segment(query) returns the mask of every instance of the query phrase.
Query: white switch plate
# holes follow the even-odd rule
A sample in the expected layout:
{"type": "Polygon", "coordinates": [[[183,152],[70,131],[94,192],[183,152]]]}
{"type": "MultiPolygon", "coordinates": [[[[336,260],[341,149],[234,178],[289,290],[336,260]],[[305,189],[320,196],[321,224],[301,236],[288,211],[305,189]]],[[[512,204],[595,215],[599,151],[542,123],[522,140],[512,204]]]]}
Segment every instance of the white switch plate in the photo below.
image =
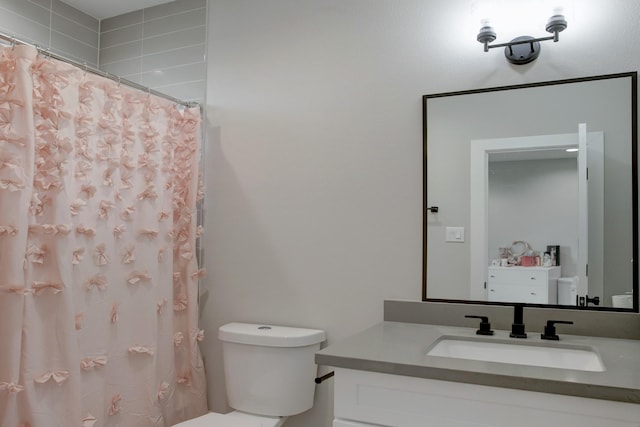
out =
{"type": "Polygon", "coordinates": [[[448,242],[464,242],[465,239],[464,234],[464,227],[446,227],[446,232],[445,241],[448,242]]]}

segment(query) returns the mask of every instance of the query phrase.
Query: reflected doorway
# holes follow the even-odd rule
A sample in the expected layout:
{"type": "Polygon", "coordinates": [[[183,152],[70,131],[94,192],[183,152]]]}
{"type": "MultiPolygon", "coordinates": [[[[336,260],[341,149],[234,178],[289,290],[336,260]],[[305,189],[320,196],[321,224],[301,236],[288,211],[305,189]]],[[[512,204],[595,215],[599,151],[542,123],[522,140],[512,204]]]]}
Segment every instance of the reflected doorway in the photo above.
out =
{"type": "MultiPolygon", "coordinates": [[[[548,304],[557,304],[555,278],[561,274],[565,285],[569,279],[578,286],[573,294],[603,297],[603,253],[604,191],[603,150],[604,136],[602,132],[587,132],[584,126],[585,148],[579,152],[579,133],[479,140],[471,141],[471,255],[471,299],[500,301],[488,293],[496,290],[488,285],[490,268],[500,263],[500,248],[510,247],[517,241],[528,242],[526,266],[543,266],[545,253],[549,246],[559,247],[558,257],[562,273],[553,270],[554,282],[550,283],[548,304]],[[587,185],[587,167],[590,171],[587,185]],[[579,166],[582,161],[582,173],[579,166]]],[[[528,279],[533,280],[535,269],[521,269],[528,279]]],[[[517,256],[508,261],[511,268],[522,262],[517,256]]],[[[539,297],[529,301],[524,297],[524,301],[507,301],[540,303],[539,297]]],[[[517,278],[516,269],[512,269],[508,274],[517,278]]],[[[566,295],[561,304],[567,304],[566,295]]],[[[511,291],[508,298],[514,298],[511,291]]]]}

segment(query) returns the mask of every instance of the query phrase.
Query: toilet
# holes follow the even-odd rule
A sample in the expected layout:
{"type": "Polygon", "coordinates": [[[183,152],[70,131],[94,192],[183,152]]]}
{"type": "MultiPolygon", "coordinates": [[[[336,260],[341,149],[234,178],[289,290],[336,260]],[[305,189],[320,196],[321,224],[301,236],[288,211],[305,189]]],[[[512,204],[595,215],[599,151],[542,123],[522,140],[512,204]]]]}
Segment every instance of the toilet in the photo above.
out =
{"type": "Polygon", "coordinates": [[[560,305],[570,305],[575,306],[577,305],[578,285],[578,276],[574,276],[572,277],[562,277],[558,278],[557,283],[557,303],[560,305]]]}
{"type": "Polygon", "coordinates": [[[629,293],[618,295],[612,295],[612,304],[614,308],[622,308],[633,309],[633,295],[630,291],[629,293]]]}
{"type": "Polygon", "coordinates": [[[325,339],[325,332],[321,330],[246,323],[230,323],[219,327],[218,337],[222,343],[224,368],[228,405],[235,410],[227,414],[209,413],[197,418],[177,424],[173,427],[281,427],[286,421],[287,417],[304,412],[313,406],[317,368],[314,361],[314,356],[325,339]]]}

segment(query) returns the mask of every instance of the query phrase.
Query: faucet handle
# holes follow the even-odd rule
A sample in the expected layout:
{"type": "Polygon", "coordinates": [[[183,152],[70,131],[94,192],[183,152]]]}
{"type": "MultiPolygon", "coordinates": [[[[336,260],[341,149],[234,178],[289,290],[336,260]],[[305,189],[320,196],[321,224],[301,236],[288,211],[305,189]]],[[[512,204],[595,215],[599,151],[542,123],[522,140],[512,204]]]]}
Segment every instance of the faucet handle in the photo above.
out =
{"type": "Polygon", "coordinates": [[[523,320],[524,304],[514,304],[514,320],[512,326],[511,332],[509,336],[512,338],[518,338],[523,339],[527,338],[527,334],[525,331],[525,325],[523,320]]]}
{"type": "Polygon", "coordinates": [[[493,335],[495,331],[491,330],[491,325],[487,316],[465,315],[466,318],[472,318],[481,319],[480,323],[479,328],[476,332],[476,334],[481,335],[493,335]]]}
{"type": "Polygon", "coordinates": [[[551,320],[548,320],[546,325],[544,329],[544,333],[541,335],[541,339],[552,340],[559,340],[559,337],[556,332],[555,324],[572,324],[575,322],[571,321],[551,320]]]}

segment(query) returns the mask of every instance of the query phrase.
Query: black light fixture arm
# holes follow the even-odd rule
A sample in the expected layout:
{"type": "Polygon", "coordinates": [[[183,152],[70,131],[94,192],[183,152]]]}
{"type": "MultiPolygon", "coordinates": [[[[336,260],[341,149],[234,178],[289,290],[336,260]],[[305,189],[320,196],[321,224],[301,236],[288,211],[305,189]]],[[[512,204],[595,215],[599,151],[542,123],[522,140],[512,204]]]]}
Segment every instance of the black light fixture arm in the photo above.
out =
{"type": "Polygon", "coordinates": [[[538,38],[533,38],[525,40],[521,40],[504,43],[499,43],[485,46],[485,52],[488,52],[489,49],[501,47],[510,47],[515,45],[530,44],[537,42],[552,40],[556,42],[559,40],[557,31],[554,36],[550,36],[538,38]]]}

